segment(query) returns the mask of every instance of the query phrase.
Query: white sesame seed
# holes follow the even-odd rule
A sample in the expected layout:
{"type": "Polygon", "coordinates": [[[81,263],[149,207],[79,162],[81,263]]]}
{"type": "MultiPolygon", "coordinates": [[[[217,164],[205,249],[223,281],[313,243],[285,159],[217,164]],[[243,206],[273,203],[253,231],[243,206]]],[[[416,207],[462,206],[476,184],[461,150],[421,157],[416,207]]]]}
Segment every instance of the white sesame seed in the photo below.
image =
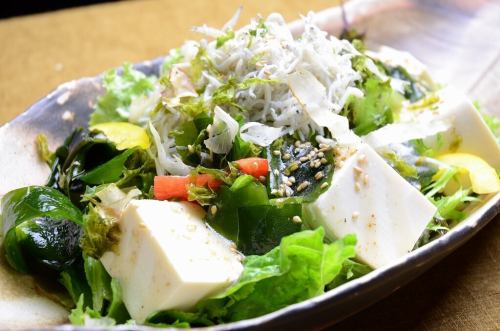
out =
{"type": "Polygon", "coordinates": [[[369,177],[366,173],[363,177],[363,183],[364,185],[368,185],[369,181],[369,177]]]}
{"type": "Polygon", "coordinates": [[[300,184],[299,185],[296,190],[298,191],[296,192],[300,192],[307,188],[310,184],[310,182],[306,181],[305,181],[300,184]]]}
{"type": "Polygon", "coordinates": [[[323,152],[319,152],[317,155],[318,158],[323,158],[324,157],[324,153],[323,152]]]}
{"type": "Polygon", "coordinates": [[[295,140],[295,145],[294,143],[295,147],[298,147],[296,148],[300,147],[301,143],[298,139],[296,142],[295,140]]]}
{"type": "Polygon", "coordinates": [[[271,192],[272,195],[277,195],[278,194],[278,190],[274,189],[272,189],[271,192]]]}
{"type": "Polygon", "coordinates": [[[294,184],[289,180],[286,182],[286,185],[290,187],[291,186],[294,184]]]}
{"type": "Polygon", "coordinates": [[[273,172],[273,173],[275,176],[279,176],[280,174],[278,169],[274,169],[273,172]]]}
{"type": "Polygon", "coordinates": [[[360,191],[361,187],[359,183],[357,181],[355,184],[355,191],[358,192],[360,191]]]}
{"type": "Polygon", "coordinates": [[[324,176],[323,172],[319,171],[321,172],[317,172],[314,177],[316,180],[321,180],[324,176]]]}
{"type": "Polygon", "coordinates": [[[355,220],[359,217],[359,212],[355,211],[352,213],[352,219],[355,220]]]}
{"type": "Polygon", "coordinates": [[[289,160],[291,158],[291,154],[289,153],[285,153],[283,156],[283,160],[289,160]]]}
{"type": "Polygon", "coordinates": [[[302,223],[302,219],[298,216],[293,216],[292,220],[294,224],[295,223],[298,224],[302,223]]]}
{"type": "Polygon", "coordinates": [[[288,179],[291,183],[295,183],[296,181],[296,180],[294,176],[290,176],[288,179]]]}
{"type": "Polygon", "coordinates": [[[328,162],[326,158],[321,158],[320,163],[323,164],[323,165],[328,163],[328,162]]]}
{"type": "Polygon", "coordinates": [[[323,182],[325,183],[321,184],[320,188],[323,189],[327,188],[329,186],[328,182],[323,182]]]}
{"type": "Polygon", "coordinates": [[[210,211],[212,215],[215,215],[216,214],[218,209],[216,205],[212,205],[210,208],[210,211]]]}
{"type": "Polygon", "coordinates": [[[319,150],[318,149],[318,148],[315,147],[313,150],[316,154],[319,150]]]}
{"type": "Polygon", "coordinates": [[[322,143],[320,143],[319,146],[321,149],[325,148],[329,148],[329,145],[322,143]]]}
{"type": "Polygon", "coordinates": [[[321,161],[319,160],[315,160],[314,167],[315,168],[319,168],[321,165],[321,161]]]}
{"type": "Polygon", "coordinates": [[[187,147],[189,152],[192,153],[196,152],[195,151],[193,145],[190,145],[190,143],[187,147]]]}
{"type": "Polygon", "coordinates": [[[309,157],[308,156],[304,156],[299,158],[300,162],[305,162],[309,160],[309,157]]]}
{"type": "Polygon", "coordinates": [[[289,170],[292,172],[296,171],[299,167],[299,164],[298,163],[294,163],[290,166],[289,170]]]}
{"type": "Polygon", "coordinates": [[[281,155],[281,151],[278,150],[274,150],[273,153],[273,155],[278,156],[280,156],[281,155]]]}
{"type": "Polygon", "coordinates": [[[358,176],[362,174],[363,173],[363,169],[357,166],[354,166],[353,169],[355,176],[358,176]]]}

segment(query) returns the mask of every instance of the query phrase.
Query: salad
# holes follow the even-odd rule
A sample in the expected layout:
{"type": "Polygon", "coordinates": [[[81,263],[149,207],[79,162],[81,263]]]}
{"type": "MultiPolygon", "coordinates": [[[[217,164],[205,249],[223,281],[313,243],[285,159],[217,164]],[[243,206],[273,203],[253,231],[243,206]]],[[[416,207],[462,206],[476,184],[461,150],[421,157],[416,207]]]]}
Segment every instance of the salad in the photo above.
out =
{"type": "Polygon", "coordinates": [[[129,65],[103,74],[104,93],[98,98],[87,128],[78,128],[53,152],[43,132],[35,140],[41,157],[52,170],[45,186],[20,187],[2,196],[0,207],[2,254],[13,269],[36,276],[51,288],[46,293],[70,310],[69,321],[74,325],[107,326],[126,323],[163,327],[195,327],[219,324],[257,317],[316,296],[395,261],[411,251],[449,232],[489,195],[500,191],[499,120],[480,110],[461,93],[434,82],[424,66],[410,54],[387,47],[371,52],[352,31],[339,40],[316,27],[311,14],[304,18],[304,32],[295,38],[279,13],[257,18],[235,31],[239,11],[221,30],[205,26],[194,28],[211,40],[189,41],[165,57],[160,76],[146,76],[129,65]]]}

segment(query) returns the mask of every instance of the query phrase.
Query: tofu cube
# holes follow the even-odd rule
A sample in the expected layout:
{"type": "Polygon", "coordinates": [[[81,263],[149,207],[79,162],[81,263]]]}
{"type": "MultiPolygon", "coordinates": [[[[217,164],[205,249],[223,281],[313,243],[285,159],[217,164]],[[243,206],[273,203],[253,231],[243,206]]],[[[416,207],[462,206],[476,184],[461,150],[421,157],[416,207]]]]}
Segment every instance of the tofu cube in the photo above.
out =
{"type": "Polygon", "coordinates": [[[355,234],[358,240],[356,248],[357,258],[374,268],[379,268],[410,252],[428,224],[436,212],[436,207],[386,163],[368,144],[361,144],[356,152],[345,161],[342,167],[334,172],[331,185],[316,201],[304,205],[304,218],[311,227],[324,226],[327,237],[331,239],[340,238],[348,234],[355,234]]]}
{"type": "Polygon", "coordinates": [[[223,290],[237,280],[243,269],[240,256],[229,241],[223,238],[205,224],[203,220],[204,212],[202,208],[191,203],[148,200],[133,200],[127,205],[120,220],[121,236],[116,252],[106,252],[101,258],[102,263],[111,276],[118,279],[122,289],[124,302],[132,318],[142,324],[148,315],[159,310],[192,308],[199,300],[223,290]]]}
{"type": "Polygon", "coordinates": [[[490,165],[496,169],[500,169],[500,147],[495,137],[469,99],[463,94],[451,88],[447,88],[439,92],[439,100],[434,110],[425,109],[413,116],[407,114],[415,111],[407,111],[402,118],[410,122],[414,121],[432,124],[438,121],[447,122],[451,124],[449,129],[441,133],[424,138],[424,142],[428,145],[436,149],[439,153],[454,152],[470,153],[483,159],[490,165]]]}

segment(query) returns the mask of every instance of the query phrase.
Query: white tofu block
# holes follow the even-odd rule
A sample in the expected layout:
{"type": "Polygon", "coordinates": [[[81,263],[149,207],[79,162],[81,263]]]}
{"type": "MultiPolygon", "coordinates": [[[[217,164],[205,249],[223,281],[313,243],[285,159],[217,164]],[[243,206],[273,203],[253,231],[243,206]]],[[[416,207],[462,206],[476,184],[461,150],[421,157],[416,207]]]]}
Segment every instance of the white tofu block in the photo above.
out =
{"type": "Polygon", "coordinates": [[[101,259],[104,266],[111,276],[118,279],[122,289],[124,302],[132,318],[141,324],[150,313],[160,310],[175,309],[190,309],[201,299],[224,289],[237,280],[243,269],[238,253],[230,247],[231,243],[224,239],[203,222],[204,210],[198,206],[190,203],[149,200],[133,200],[128,204],[120,220],[121,236],[117,252],[106,252],[101,259]]]}
{"type": "Polygon", "coordinates": [[[386,163],[368,144],[362,144],[356,153],[347,159],[342,167],[335,171],[330,187],[315,202],[304,205],[304,219],[313,227],[324,226],[328,238],[333,239],[342,237],[348,234],[355,234],[358,240],[356,248],[357,258],[374,268],[379,268],[410,252],[436,211],[436,207],[386,163]]]}
{"type": "Polygon", "coordinates": [[[480,157],[497,170],[500,168],[500,147],[491,131],[487,126],[479,113],[467,97],[463,94],[451,88],[447,88],[439,92],[440,101],[431,110],[427,109],[420,111],[408,111],[402,116],[403,120],[410,123],[416,121],[423,123],[447,122],[451,125],[449,129],[441,133],[438,140],[438,135],[431,136],[424,139],[425,143],[437,149],[439,153],[454,152],[469,153],[480,157]],[[417,114],[411,115],[412,112],[417,114]]]}

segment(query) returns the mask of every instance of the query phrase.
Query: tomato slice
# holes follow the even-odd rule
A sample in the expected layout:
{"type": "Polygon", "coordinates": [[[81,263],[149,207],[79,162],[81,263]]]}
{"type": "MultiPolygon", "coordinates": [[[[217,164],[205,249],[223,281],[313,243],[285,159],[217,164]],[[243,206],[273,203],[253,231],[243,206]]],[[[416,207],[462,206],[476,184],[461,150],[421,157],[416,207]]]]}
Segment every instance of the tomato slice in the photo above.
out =
{"type": "Polygon", "coordinates": [[[216,191],[222,184],[222,182],[218,180],[213,176],[209,174],[197,174],[199,175],[181,176],[155,176],[154,181],[154,197],[158,200],[169,200],[171,199],[188,200],[188,184],[194,184],[197,186],[204,186],[216,191]]]}
{"type": "Polygon", "coordinates": [[[244,173],[258,178],[262,176],[267,176],[269,167],[268,164],[268,160],[266,159],[255,157],[240,159],[235,162],[239,170],[244,173]]]}

